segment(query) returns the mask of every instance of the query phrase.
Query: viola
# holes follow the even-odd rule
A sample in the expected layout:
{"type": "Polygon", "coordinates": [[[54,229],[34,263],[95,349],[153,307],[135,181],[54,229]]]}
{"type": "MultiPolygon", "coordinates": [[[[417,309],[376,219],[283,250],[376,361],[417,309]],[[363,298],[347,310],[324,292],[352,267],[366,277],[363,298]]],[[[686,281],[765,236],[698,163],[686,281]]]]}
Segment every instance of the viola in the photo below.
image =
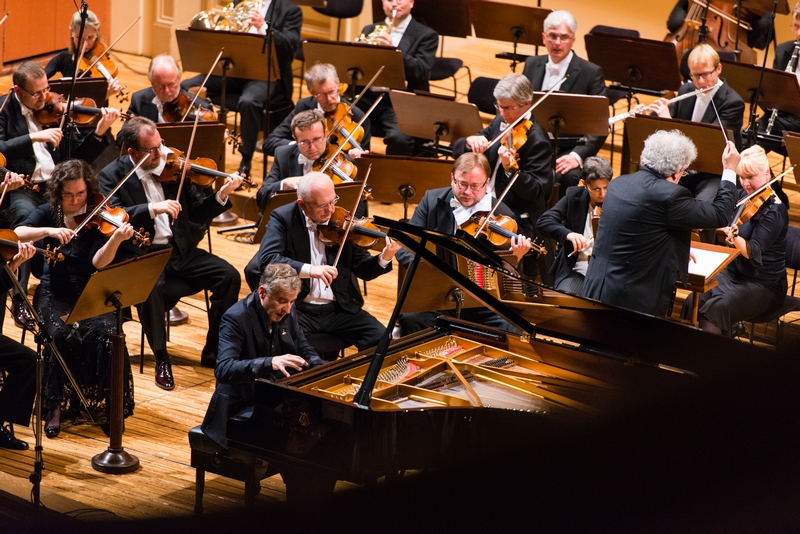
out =
{"type": "Polygon", "coordinates": [[[356,166],[349,157],[344,154],[342,151],[338,151],[338,145],[328,144],[326,151],[312,164],[312,170],[316,172],[321,171],[330,176],[334,184],[353,181],[357,176],[358,171],[356,166]],[[333,156],[334,160],[323,172],[322,170],[333,156]]]}
{"type": "MultiPolygon", "coordinates": [[[[14,231],[7,229],[0,229],[0,252],[6,261],[10,261],[17,253],[19,249],[19,238],[14,231]]],[[[45,248],[35,247],[36,253],[42,255],[48,264],[53,264],[64,259],[64,255],[56,249],[51,250],[50,245],[45,248]]]]}
{"type": "MultiPolygon", "coordinates": [[[[227,178],[228,174],[224,172],[218,171],[215,161],[209,158],[198,158],[186,160],[184,152],[174,148],[169,148],[172,152],[167,158],[166,164],[164,170],[158,178],[161,183],[171,184],[180,180],[183,173],[184,166],[189,165],[186,174],[186,178],[190,180],[195,184],[203,188],[210,187],[216,178],[227,178]]],[[[242,181],[249,187],[257,185],[245,176],[242,181]]]]}
{"type": "Polygon", "coordinates": [[[376,245],[380,239],[385,238],[386,234],[382,232],[371,222],[371,218],[366,217],[360,218],[353,218],[348,210],[337,205],[327,225],[317,225],[317,231],[321,241],[328,246],[341,245],[343,237],[347,232],[347,240],[360,248],[368,249],[376,245]]]}
{"type": "MultiPolygon", "coordinates": [[[[97,195],[95,202],[86,213],[74,216],[75,222],[84,227],[97,228],[100,232],[109,237],[123,224],[129,222],[129,217],[126,211],[120,207],[111,207],[106,204],[106,198],[102,195],[97,195]],[[102,204],[103,207],[90,221],[84,224],[84,222],[94,209],[93,208],[102,204]]],[[[134,235],[132,239],[133,243],[141,247],[145,247],[149,246],[151,242],[149,234],[142,228],[138,231],[134,231],[134,235]]]]}
{"type": "Polygon", "coordinates": [[[347,150],[354,148],[363,152],[364,150],[360,144],[363,140],[364,136],[364,129],[352,120],[352,113],[349,106],[343,102],[339,102],[334,111],[325,113],[325,124],[326,132],[328,132],[330,143],[338,147],[350,136],[350,140],[344,146],[343,150],[347,150]],[[331,130],[336,127],[335,131],[331,130]],[[349,135],[353,132],[352,136],[349,135]]]}
{"type": "Polygon", "coordinates": [[[217,120],[217,115],[213,110],[201,107],[196,105],[192,107],[192,98],[181,92],[173,101],[164,104],[162,115],[166,123],[182,122],[185,116],[187,120],[194,120],[195,113],[199,113],[201,121],[208,122],[217,120]]]}
{"type": "MultiPolygon", "coordinates": [[[[527,141],[527,137],[529,130],[533,127],[533,123],[529,118],[521,121],[515,126],[505,135],[501,139],[501,144],[508,149],[514,151],[516,159],[519,159],[518,151],[527,141]]],[[[518,169],[518,165],[515,159],[515,161],[511,168],[518,169]]]]}
{"type": "Polygon", "coordinates": [[[734,224],[738,227],[744,224],[754,216],[764,204],[774,193],[773,189],[770,187],[766,187],[765,189],[749,200],[734,224]]]}
{"type": "MultiPolygon", "coordinates": [[[[509,247],[511,243],[512,238],[517,235],[518,226],[516,221],[511,217],[503,215],[494,215],[490,217],[488,223],[484,226],[487,216],[487,212],[477,212],[460,226],[461,229],[477,238],[483,236],[496,247],[509,247]]],[[[532,249],[540,254],[547,254],[545,246],[532,241],[532,249]]]]}
{"type": "MultiPolygon", "coordinates": [[[[110,57],[107,46],[97,40],[92,49],[85,52],[79,59],[78,68],[80,72],[86,72],[88,68],[88,76],[92,78],[105,78],[109,83],[118,76],[119,70],[115,62],[110,57]]],[[[129,93],[124,92],[127,86],[121,86],[116,96],[120,103],[129,100],[129,93]]]]}
{"type": "MultiPolygon", "coordinates": [[[[48,92],[44,107],[40,110],[34,111],[34,116],[38,122],[48,129],[59,125],[66,111],[66,98],[62,95],[48,92]]],[[[71,107],[71,117],[74,123],[78,126],[88,126],[93,122],[96,115],[102,114],[102,108],[97,107],[96,102],[90,98],[87,97],[83,98],[76,98],[71,107]]],[[[130,116],[124,113],[120,116],[126,119],[130,116]]]]}

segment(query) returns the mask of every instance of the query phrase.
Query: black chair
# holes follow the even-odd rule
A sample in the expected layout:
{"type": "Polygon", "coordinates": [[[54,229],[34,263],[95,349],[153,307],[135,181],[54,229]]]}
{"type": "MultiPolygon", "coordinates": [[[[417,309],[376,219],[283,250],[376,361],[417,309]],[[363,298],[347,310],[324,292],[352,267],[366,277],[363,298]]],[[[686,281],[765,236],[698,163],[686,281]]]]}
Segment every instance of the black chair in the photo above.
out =
{"type": "Polygon", "coordinates": [[[340,41],[341,24],[341,20],[356,17],[361,14],[363,7],[363,0],[328,0],[326,7],[322,8],[314,7],[313,9],[319,13],[334,18],[338,19],[337,24],[337,35],[336,40],[340,41]]]}
{"type": "Polygon", "coordinates": [[[430,81],[437,81],[449,78],[453,78],[453,93],[454,97],[458,97],[456,73],[463,68],[467,70],[467,74],[471,86],[472,82],[471,71],[469,67],[465,65],[461,59],[455,58],[447,58],[442,56],[444,45],[444,36],[442,34],[440,44],[440,55],[434,58],[430,74],[430,81]]]}
{"type": "Polygon", "coordinates": [[[476,105],[480,111],[492,115],[496,115],[497,111],[494,106],[495,102],[493,91],[499,80],[494,78],[484,77],[477,77],[471,84],[467,96],[468,102],[476,105]]]}

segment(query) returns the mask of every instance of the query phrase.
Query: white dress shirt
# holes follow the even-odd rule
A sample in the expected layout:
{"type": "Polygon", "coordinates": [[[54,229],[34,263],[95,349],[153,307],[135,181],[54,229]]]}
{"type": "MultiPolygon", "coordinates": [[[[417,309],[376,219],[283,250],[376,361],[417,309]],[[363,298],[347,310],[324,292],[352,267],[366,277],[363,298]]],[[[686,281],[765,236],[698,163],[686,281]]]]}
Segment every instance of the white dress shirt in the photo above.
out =
{"type": "Polygon", "coordinates": [[[714,89],[697,95],[691,120],[694,122],[702,122],[702,119],[712,100],[722,85],[722,81],[719,79],[714,89]]]}
{"type": "MultiPolygon", "coordinates": [[[[44,142],[32,142],[34,157],[36,160],[36,165],[34,171],[31,176],[31,181],[35,183],[40,183],[45,182],[50,179],[55,166],[54,161],[44,142]]],[[[29,133],[32,134],[46,129],[33,116],[33,110],[25,106],[19,99],[15,92],[14,96],[20,104],[21,111],[26,121],[29,133]]]]}
{"type": "Polygon", "coordinates": [[[574,52],[570,51],[567,57],[559,63],[554,63],[549,56],[545,66],[546,70],[542,85],[542,91],[548,91],[554,88],[559,91],[561,84],[561,80],[566,74],[568,67],[574,56],[574,52]]]}

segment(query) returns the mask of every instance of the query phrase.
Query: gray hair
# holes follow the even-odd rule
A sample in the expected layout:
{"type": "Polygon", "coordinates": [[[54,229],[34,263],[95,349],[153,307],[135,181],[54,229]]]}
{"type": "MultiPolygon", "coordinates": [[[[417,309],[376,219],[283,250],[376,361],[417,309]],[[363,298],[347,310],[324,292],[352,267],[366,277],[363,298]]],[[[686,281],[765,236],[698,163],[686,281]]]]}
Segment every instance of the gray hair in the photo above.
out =
{"type": "Polygon", "coordinates": [[[171,55],[165,54],[161,54],[156,56],[151,60],[148,71],[148,80],[152,82],[153,77],[153,73],[156,67],[162,66],[166,65],[172,67],[177,73],[179,77],[182,73],[182,72],[175,59],[171,55]]]}
{"type": "Polygon", "coordinates": [[[310,172],[302,177],[298,183],[297,192],[298,198],[306,202],[310,201],[314,190],[318,188],[322,184],[333,184],[329,176],[321,172],[310,172]]]}
{"type": "Polygon", "coordinates": [[[667,131],[659,130],[647,138],[640,159],[640,164],[648,166],[658,173],[666,177],[688,168],[697,156],[697,149],[691,140],[678,130],[667,131]]]}
{"type": "Polygon", "coordinates": [[[577,30],[577,22],[573,15],[567,11],[562,10],[558,10],[550,13],[545,19],[543,23],[543,31],[545,32],[562,24],[566,24],[574,36],[577,30]]]}
{"type": "Polygon", "coordinates": [[[317,63],[307,70],[304,75],[304,79],[309,90],[311,90],[312,85],[318,84],[322,84],[329,80],[339,81],[338,74],[335,67],[328,63],[317,63]]]}
{"type": "Polygon", "coordinates": [[[519,105],[523,105],[532,100],[534,91],[530,81],[527,77],[521,74],[511,73],[503,77],[497,84],[493,92],[493,96],[497,100],[511,99],[519,105]]]}
{"type": "Polygon", "coordinates": [[[597,156],[592,156],[585,159],[582,171],[581,176],[585,183],[588,184],[597,180],[611,180],[613,174],[613,170],[609,162],[605,158],[597,156]]]}
{"type": "Polygon", "coordinates": [[[259,286],[264,287],[268,295],[273,296],[279,293],[299,293],[302,283],[298,274],[290,265],[283,263],[271,263],[264,266],[259,282],[259,286]]]}

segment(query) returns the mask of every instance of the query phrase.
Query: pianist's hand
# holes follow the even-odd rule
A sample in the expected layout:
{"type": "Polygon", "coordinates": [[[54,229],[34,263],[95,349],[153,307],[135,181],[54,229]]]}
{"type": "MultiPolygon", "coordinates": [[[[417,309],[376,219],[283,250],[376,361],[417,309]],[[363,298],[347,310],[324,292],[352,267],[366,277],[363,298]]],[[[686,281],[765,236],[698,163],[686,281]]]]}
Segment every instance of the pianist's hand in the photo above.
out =
{"type": "Polygon", "coordinates": [[[308,363],[302,357],[291,354],[276,356],[272,358],[272,369],[281,372],[286,376],[290,376],[288,369],[292,369],[296,371],[302,371],[304,367],[308,367],[308,363]]]}

